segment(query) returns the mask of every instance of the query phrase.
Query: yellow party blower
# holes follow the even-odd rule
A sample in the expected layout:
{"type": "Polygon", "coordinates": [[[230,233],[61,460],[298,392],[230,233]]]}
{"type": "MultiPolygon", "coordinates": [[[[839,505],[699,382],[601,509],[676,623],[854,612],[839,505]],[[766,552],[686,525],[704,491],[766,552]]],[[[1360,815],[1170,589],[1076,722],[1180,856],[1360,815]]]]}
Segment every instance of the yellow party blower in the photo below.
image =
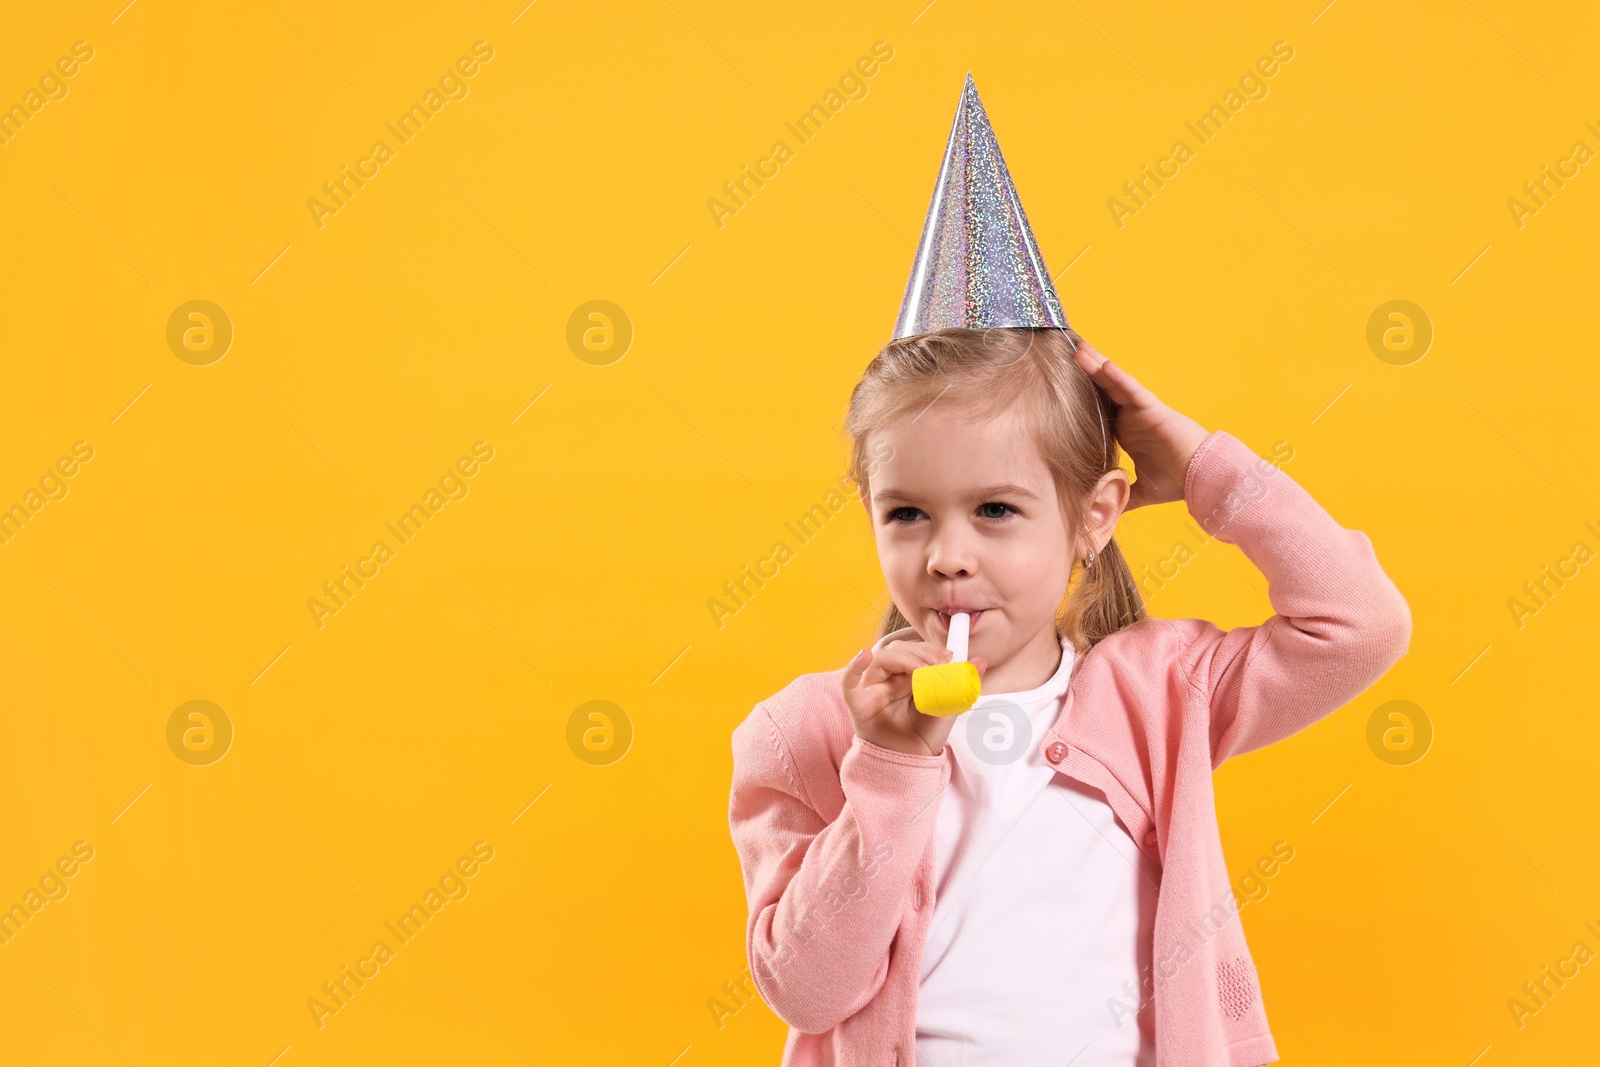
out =
{"type": "Polygon", "coordinates": [[[980,696],[980,676],[975,666],[967,660],[968,642],[971,616],[966,612],[951,615],[947,645],[952,654],[950,662],[915,668],[912,674],[914,704],[923,714],[944,716],[955,715],[970,710],[980,696]]]}

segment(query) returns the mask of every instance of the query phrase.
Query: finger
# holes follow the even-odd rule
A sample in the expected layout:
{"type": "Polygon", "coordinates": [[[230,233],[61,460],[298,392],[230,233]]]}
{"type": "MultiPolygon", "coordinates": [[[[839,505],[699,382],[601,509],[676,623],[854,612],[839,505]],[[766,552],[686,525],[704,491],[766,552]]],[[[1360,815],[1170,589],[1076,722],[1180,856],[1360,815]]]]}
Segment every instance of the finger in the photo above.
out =
{"type": "Polygon", "coordinates": [[[1159,406],[1161,402],[1153,394],[1128,372],[1086,343],[1080,346],[1080,351],[1086,351],[1086,357],[1094,367],[1088,371],[1118,406],[1145,407],[1159,406]]]}
{"type": "Polygon", "coordinates": [[[942,650],[934,657],[923,652],[908,650],[899,652],[893,657],[888,656],[886,649],[877,651],[871,668],[865,675],[863,685],[868,689],[881,691],[887,699],[893,700],[908,696],[912,690],[914,674],[918,669],[947,660],[950,653],[942,650]]]}
{"type": "Polygon", "coordinates": [[[944,662],[950,657],[949,650],[927,642],[910,642],[902,641],[892,643],[875,653],[874,664],[887,675],[898,673],[908,674],[921,666],[944,662]]]}
{"type": "Polygon", "coordinates": [[[856,688],[859,684],[866,670],[873,663],[874,653],[869,649],[862,649],[847,665],[841,680],[841,684],[846,691],[856,688]]]}
{"type": "Polygon", "coordinates": [[[1116,404],[1120,406],[1131,402],[1131,397],[1125,385],[1113,377],[1113,371],[1120,369],[1102,353],[1087,342],[1082,342],[1077,349],[1079,364],[1107,393],[1116,404]]]}
{"type": "Polygon", "coordinates": [[[1092,374],[1096,374],[1108,360],[1106,356],[1086,341],[1082,341],[1078,346],[1075,354],[1080,358],[1080,365],[1084,366],[1086,370],[1092,374]]]}

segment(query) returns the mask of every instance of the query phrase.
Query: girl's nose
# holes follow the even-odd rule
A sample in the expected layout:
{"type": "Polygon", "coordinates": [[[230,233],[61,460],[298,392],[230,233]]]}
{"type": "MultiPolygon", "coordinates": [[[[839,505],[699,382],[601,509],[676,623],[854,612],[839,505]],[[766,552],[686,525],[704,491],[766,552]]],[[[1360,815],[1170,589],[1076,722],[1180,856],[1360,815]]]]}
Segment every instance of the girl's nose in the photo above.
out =
{"type": "Polygon", "coordinates": [[[928,561],[928,571],[931,577],[949,579],[972,576],[977,570],[976,555],[959,534],[945,533],[936,538],[930,546],[928,561]]]}
{"type": "Polygon", "coordinates": [[[930,575],[936,578],[951,579],[962,577],[970,577],[975,573],[974,568],[964,564],[930,560],[929,571],[930,575]]]}

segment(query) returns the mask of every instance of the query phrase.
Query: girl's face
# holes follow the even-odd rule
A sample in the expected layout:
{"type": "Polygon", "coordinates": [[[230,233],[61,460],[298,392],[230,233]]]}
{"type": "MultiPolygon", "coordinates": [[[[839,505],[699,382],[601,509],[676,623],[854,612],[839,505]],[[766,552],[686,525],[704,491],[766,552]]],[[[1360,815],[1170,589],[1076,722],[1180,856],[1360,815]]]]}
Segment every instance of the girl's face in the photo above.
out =
{"type": "Polygon", "coordinates": [[[884,458],[873,467],[870,500],[864,490],[861,497],[871,516],[880,563],[894,602],[924,640],[945,647],[949,607],[972,612],[969,654],[986,658],[984,692],[1017,692],[1043,685],[1060,665],[1061,646],[1054,623],[1075,559],[1070,523],[1052,477],[1014,406],[994,421],[968,424],[954,404],[937,402],[921,412],[907,412],[875,436],[873,451],[884,458]]]}

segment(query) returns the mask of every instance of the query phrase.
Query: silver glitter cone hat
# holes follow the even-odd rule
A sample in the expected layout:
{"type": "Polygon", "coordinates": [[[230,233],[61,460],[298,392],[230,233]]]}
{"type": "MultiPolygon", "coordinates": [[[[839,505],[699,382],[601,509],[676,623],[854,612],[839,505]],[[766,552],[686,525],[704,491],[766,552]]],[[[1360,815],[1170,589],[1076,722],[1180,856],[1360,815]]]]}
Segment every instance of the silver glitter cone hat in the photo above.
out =
{"type": "Polygon", "coordinates": [[[953,327],[982,328],[998,327],[1065,328],[1069,326],[972,78],[968,72],[892,339],[953,327]]]}

